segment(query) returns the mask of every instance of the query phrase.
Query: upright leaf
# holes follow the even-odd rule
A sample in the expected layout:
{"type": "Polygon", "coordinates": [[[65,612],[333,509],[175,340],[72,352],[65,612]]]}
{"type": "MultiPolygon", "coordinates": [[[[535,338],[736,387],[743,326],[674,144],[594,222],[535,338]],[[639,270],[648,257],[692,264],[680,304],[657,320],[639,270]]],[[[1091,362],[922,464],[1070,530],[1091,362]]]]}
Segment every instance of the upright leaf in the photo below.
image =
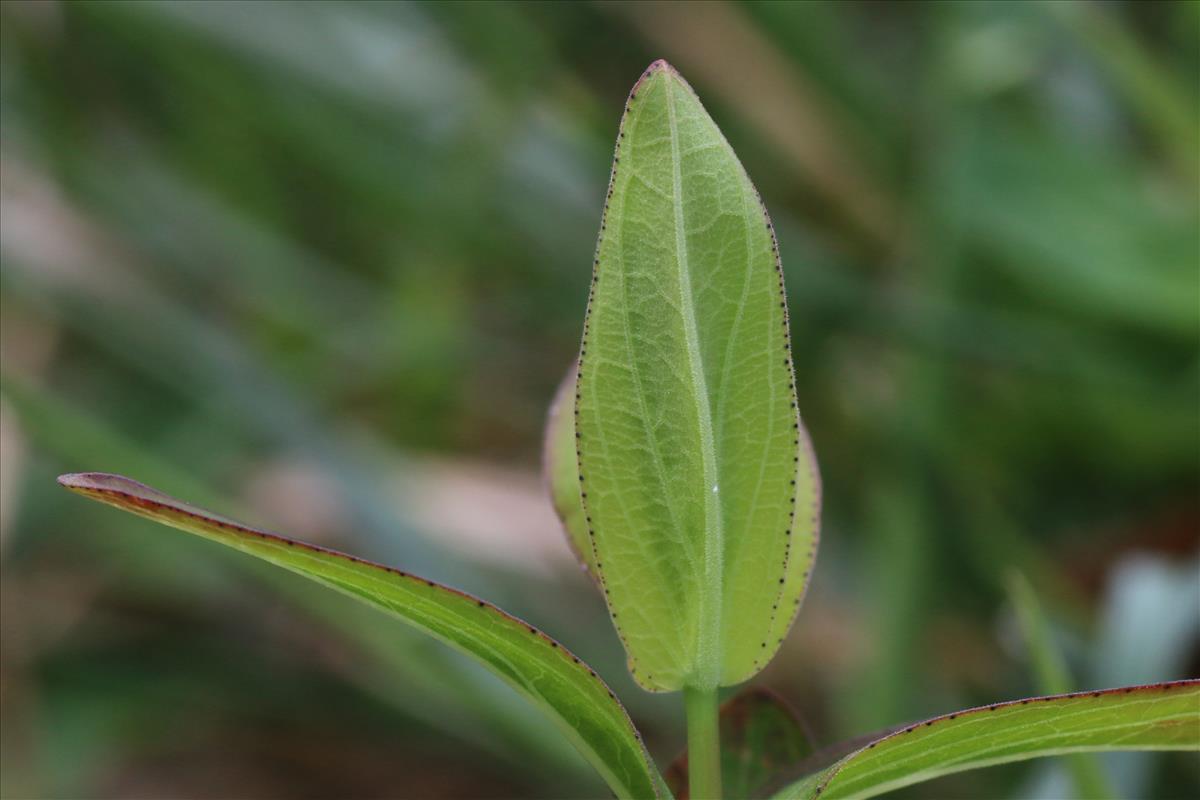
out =
{"type": "Polygon", "coordinates": [[[233,548],[302,575],[390,613],[482,663],[547,713],[620,798],[665,797],[666,790],[629,718],[613,694],[593,670],[547,635],[485,601],[408,573],[255,529],[188,505],[128,478],[96,472],[60,476],[60,484],[82,495],[233,548]]]}
{"type": "Polygon", "coordinates": [[[819,500],[815,467],[802,431],[796,401],[782,273],[770,220],[741,164],[686,82],[664,61],[654,62],[631,91],[622,122],[596,259],[576,385],[576,430],[581,496],[597,572],[637,682],[652,691],[734,684],[752,676],[772,657],[788,628],[813,559],[819,500]]]}
{"type": "MultiPolygon", "coordinates": [[[[575,421],[569,401],[576,387],[577,369],[573,364],[557,391],[548,413],[543,450],[543,470],[554,508],[563,526],[569,545],[586,571],[596,578],[595,554],[582,501],[576,450],[575,421]]],[[[819,520],[808,517],[794,519],[791,536],[792,547],[808,553],[807,557],[790,558],[785,573],[785,582],[779,605],[782,610],[775,615],[767,641],[781,641],[794,621],[807,587],[819,534],[819,520]]],[[[815,459],[807,432],[802,423],[799,430],[806,456],[798,465],[796,478],[798,497],[809,498],[814,507],[819,507],[820,485],[815,459]]]]}
{"type": "Polygon", "coordinates": [[[961,711],[905,727],[872,742],[828,768],[804,778],[775,794],[776,800],[860,800],[954,772],[1038,757],[1095,751],[1130,750],[1200,750],[1200,681],[1187,681],[1027,699],[961,711]]]}

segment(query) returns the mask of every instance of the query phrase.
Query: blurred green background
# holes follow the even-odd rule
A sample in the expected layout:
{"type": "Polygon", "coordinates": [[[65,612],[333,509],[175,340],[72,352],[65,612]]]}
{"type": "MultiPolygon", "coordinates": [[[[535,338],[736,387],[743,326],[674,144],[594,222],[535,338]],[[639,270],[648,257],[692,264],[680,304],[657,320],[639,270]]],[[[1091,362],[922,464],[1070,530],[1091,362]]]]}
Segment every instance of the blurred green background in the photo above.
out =
{"type": "MultiPolygon", "coordinates": [[[[626,702],[661,764],[682,748],[681,699],[636,690],[601,602],[563,544],[537,475],[543,411],[576,350],[617,121],[628,88],[652,58],[668,57],[692,83],[745,163],[776,220],[788,284],[799,395],[826,481],[824,534],[813,591],[782,653],[759,679],[795,703],[821,744],[892,723],[1039,691],[1005,586],[1014,570],[1028,576],[1079,689],[1197,676],[1200,671],[1200,229],[1199,225],[1200,3],[1173,3],[164,3],[2,3],[0,304],[1,790],[5,798],[597,797],[607,793],[547,722],[463,658],[339,597],[236,555],[66,495],[52,481],[59,471],[117,470],[218,510],[464,587],[539,625],[592,662],[626,702]]],[[[1075,791],[1062,764],[1032,763],[955,776],[903,792],[913,798],[1071,798],[1075,791]]],[[[1123,797],[1200,796],[1200,762],[1192,756],[1131,754],[1102,759],[1123,797]]]]}

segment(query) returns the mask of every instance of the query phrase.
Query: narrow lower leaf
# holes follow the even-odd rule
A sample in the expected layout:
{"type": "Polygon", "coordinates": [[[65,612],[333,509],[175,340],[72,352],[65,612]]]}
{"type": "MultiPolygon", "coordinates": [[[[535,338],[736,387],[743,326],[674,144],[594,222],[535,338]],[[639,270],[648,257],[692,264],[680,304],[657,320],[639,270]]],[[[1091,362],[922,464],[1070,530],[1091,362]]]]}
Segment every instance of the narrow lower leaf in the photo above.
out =
{"type": "MultiPolygon", "coordinates": [[[[796,715],[786,703],[771,691],[753,687],[720,705],[719,720],[723,796],[729,798],[752,798],[762,796],[762,792],[788,767],[810,755],[813,750],[810,740],[796,715]]],[[[686,800],[690,797],[688,783],[688,754],[684,753],[671,764],[664,777],[677,800],[686,800]]]]}
{"type": "Polygon", "coordinates": [[[772,658],[790,623],[814,555],[818,497],[815,470],[797,410],[783,279],[771,222],[744,168],[688,84],[666,62],[658,61],[645,72],[629,96],[621,126],[597,254],[575,390],[578,478],[595,568],[638,684],[654,692],[735,684],[752,676],[772,658]]]}
{"type": "Polygon", "coordinates": [[[1200,681],[1190,680],[1160,684],[1028,699],[965,710],[911,725],[874,741],[825,770],[811,774],[774,795],[780,800],[858,800],[955,772],[1019,760],[1081,752],[1124,750],[1200,750],[1200,681]]]}
{"type": "Polygon", "coordinates": [[[302,575],[390,613],[481,662],[546,712],[621,798],[663,797],[667,792],[627,714],[597,673],[541,631],[477,598],[408,573],[255,529],[188,505],[128,478],[96,472],[60,476],[60,484],[81,495],[220,543],[302,575]]]}

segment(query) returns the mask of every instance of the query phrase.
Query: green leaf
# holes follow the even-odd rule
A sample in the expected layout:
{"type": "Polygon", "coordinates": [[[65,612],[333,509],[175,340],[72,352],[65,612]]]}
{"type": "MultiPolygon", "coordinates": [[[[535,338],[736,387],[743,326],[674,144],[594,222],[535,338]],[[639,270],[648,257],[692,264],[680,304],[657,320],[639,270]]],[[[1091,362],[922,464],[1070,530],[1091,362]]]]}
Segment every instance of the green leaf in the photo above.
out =
{"type": "MultiPolygon", "coordinates": [[[[813,749],[809,739],[795,713],[782,699],[769,690],[759,687],[744,691],[722,705],[719,714],[723,797],[742,798],[759,797],[764,789],[777,777],[780,771],[810,755],[813,749]]],[[[673,794],[680,800],[688,799],[688,756],[685,752],[671,764],[664,777],[673,794]]]]}
{"type": "MultiPolygon", "coordinates": [[[[544,441],[543,470],[553,504],[565,531],[569,545],[587,572],[596,579],[595,556],[581,499],[576,448],[575,420],[569,399],[575,388],[578,369],[573,365],[558,389],[549,411],[544,441]]],[[[813,558],[789,558],[781,602],[787,612],[776,614],[768,640],[780,641],[785,636],[799,609],[813,564],[813,558]]],[[[796,472],[800,496],[811,498],[814,506],[819,505],[820,486],[815,460],[806,429],[801,425],[800,432],[807,457],[796,472]]],[[[792,546],[815,552],[819,531],[817,521],[802,517],[793,523],[792,546]]]]}
{"type": "Polygon", "coordinates": [[[228,546],[317,581],[392,614],[484,664],[549,715],[619,797],[642,798],[666,795],[665,788],[626,712],[595,671],[541,631],[475,597],[401,571],[255,529],[196,508],[128,478],[100,473],[61,475],[60,484],[84,496],[228,546]]]}
{"type": "Polygon", "coordinates": [[[1029,699],[965,710],[914,724],[878,739],[825,770],[812,774],[774,795],[779,800],[859,800],[954,772],[1037,757],[1094,751],[1131,750],[1200,750],[1200,681],[1192,680],[1029,699]]]}
{"type": "MultiPolygon", "coordinates": [[[[573,753],[553,725],[546,725],[534,706],[496,692],[489,677],[447,648],[423,646],[421,631],[379,624],[377,611],[334,593],[312,591],[312,586],[264,562],[234,557],[228,566],[240,568],[231,576],[259,582],[315,625],[344,638],[363,658],[343,677],[408,716],[474,747],[517,765],[539,760],[551,775],[556,767],[565,781],[592,779],[591,767],[573,753]]],[[[166,459],[145,449],[101,417],[8,370],[0,368],[0,405],[7,404],[15,411],[21,429],[38,452],[58,460],[104,460],[128,474],[153,474],[180,493],[203,502],[217,502],[205,483],[166,459]]],[[[201,563],[180,563],[177,547],[140,547],[123,558],[121,572],[109,574],[118,581],[151,580],[158,592],[178,591],[183,603],[191,602],[199,587],[179,586],[179,580],[209,574],[208,565],[226,564],[215,557],[201,563]]],[[[98,744],[108,746],[113,740],[99,732],[98,744]]],[[[66,794],[87,794],[78,790],[66,794]]]]}
{"type": "Polygon", "coordinates": [[[814,559],[819,498],[815,465],[798,417],[783,282],[771,223],[745,170],[686,82],[667,63],[658,60],[641,76],[625,107],[598,249],[576,385],[577,450],[585,520],[589,520],[596,569],[637,683],[653,692],[734,684],[749,678],[770,660],[789,626],[814,559]]]}

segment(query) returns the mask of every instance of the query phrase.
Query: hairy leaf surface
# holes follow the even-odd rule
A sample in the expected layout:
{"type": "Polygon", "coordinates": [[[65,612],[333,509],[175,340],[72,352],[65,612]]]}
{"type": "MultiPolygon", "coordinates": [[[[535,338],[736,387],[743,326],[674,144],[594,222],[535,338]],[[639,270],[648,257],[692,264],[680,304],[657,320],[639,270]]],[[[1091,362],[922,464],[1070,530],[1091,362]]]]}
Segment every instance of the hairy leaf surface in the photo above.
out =
{"type": "Polygon", "coordinates": [[[781,268],[771,224],[747,174],[687,83],[661,60],[647,70],[631,92],[621,126],[597,255],[576,385],[576,431],[581,495],[597,572],[637,682],[656,691],[736,684],[763,668],[781,642],[803,590],[815,548],[818,496],[815,469],[798,417],[781,268]]]}
{"type": "Polygon", "coordinates": [[[665,788],[625,710],[594,671],[547,635],[485,601],[408,573],[246,526],[188,505],[128,478],[96,472],[61,476],[59,483],[82,495],[233,548],[302,575],[384,610],[481,662],[546,712],[620,797],[639,798],[666,796],[665,788]]]}
{"type": "Polygon", "coordinates": [[[961,711],[908,726],[867,745],[827,769],[800,780],[774,795],[779,800],[859,800],[954,772],[1037,757],[1094,751],[1131,750],[1200,750],[1200,681],[1180,681],[1170,683],[1027,699],[961,711]]]}

